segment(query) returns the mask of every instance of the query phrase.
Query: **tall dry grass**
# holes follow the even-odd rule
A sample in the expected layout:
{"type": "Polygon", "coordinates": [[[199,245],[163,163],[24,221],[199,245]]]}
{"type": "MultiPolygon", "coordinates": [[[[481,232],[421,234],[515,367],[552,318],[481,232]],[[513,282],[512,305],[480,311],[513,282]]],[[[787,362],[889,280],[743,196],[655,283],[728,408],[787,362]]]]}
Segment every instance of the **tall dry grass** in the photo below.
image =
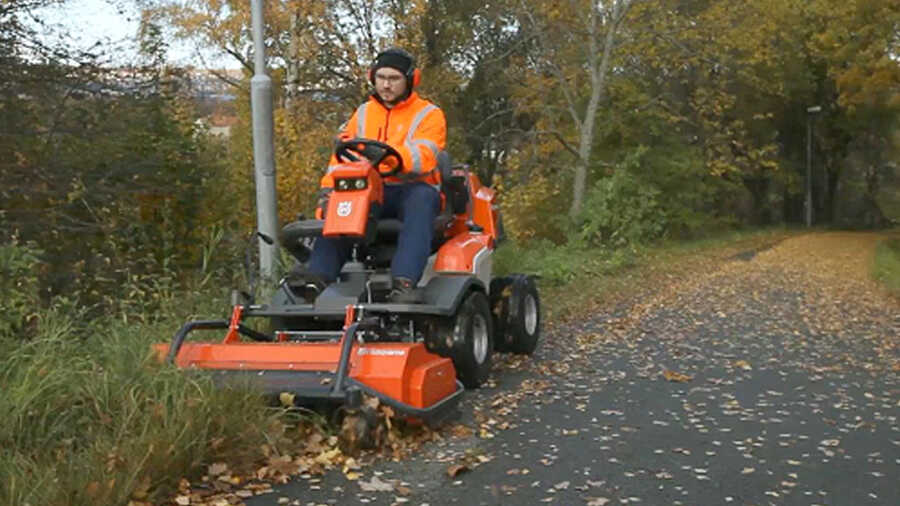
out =
{"type": "Polygon", "coordinates": [[[126,504],[131,497],[153,501],[173,491],[180,477],[200,474],[208,463],[219,460],[236,462],[256,456],[269,434],[279,431],[278,414],[265,406],[261,397],[248,389],[219,390],[208,379],[160,365],[150,353],[149,343],[169,339],[181,321],[155,317],[156,323],[128,322],[112,317],[85,323],[71,309],[42,311],[36,335],[28,340],[12,335],[0,336],[0,477],[0,505],[49,505],[126,504]]]}

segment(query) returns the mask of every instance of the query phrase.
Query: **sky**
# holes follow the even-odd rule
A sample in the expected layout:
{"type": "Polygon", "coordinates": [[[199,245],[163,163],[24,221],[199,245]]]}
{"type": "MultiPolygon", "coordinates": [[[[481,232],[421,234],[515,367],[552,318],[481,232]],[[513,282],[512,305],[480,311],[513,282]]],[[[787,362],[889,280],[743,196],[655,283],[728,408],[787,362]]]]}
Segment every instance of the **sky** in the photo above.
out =
{"type": "MultiPolygon", "coordinates": [[[[106,45],[110,43],[123,46],[115,57],[117,63],[130,63],[137,60],[137,45],[135,41],[139,25],[140,13],[133,2],[102,0],[69,0],[61,5],[48,6],[38,11],[41,18],[69,33],[76,47],[86,49],[99,41],[106,45]]],[[[202,62],[196,57],[194,48],[190,44],[171,40],[167,59],[176,64],[201,66],[202,62]]],[[[232,57],[220,56],[207,52],[204,57],[208,64],[217,68],[237,66],[232,57]]],[[[54,36],[47,34],[50,39],[54,36]]]]}

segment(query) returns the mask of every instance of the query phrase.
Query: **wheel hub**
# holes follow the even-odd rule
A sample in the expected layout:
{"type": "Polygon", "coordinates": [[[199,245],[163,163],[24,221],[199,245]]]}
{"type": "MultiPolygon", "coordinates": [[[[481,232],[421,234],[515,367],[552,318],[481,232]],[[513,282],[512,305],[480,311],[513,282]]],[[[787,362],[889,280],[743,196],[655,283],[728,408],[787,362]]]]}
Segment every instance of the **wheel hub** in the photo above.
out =
{"type": "Polygon", "coordinates": [[[473,353],[476,362],[480,364],[484,362],[488,353],[489,343],[487,322],[482,315],[476,315],[473,320],[472,331],[473,353]]]}
{"type": "Polygon", "coordinates": [[[538,314],[537,303],[533,295],[527,294],[524,299],[524,324],[525,330],[528,335],[532,335],[536,332],[538,321],[538,314]]]}

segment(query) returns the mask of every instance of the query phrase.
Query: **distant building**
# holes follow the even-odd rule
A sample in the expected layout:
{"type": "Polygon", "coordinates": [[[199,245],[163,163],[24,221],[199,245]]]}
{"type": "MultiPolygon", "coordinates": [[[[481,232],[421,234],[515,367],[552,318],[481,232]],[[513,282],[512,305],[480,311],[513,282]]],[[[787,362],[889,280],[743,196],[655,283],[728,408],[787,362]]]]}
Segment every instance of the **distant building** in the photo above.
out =
{"type": "Polygon", "coordinates": [[[192,93],[195,98],[203,100],[224,101],[231,101],[235,99],[235,91],[233,87],[215,74],[222,75],[234,82],[240,82],[244,76],[242,70],[238,69],[206,70],[208,69],[186,69],[186,75],[190,83],[192,93]]]}
{"type": "Polygon", "coordinates": [[[226,115],[219,113],[214,113],[214,114],[206,118],[210,134],[215,136],[219,136],[229,138],[231,134],[231,128],[237,123],[238,119],[235,115],[226,115]]]}

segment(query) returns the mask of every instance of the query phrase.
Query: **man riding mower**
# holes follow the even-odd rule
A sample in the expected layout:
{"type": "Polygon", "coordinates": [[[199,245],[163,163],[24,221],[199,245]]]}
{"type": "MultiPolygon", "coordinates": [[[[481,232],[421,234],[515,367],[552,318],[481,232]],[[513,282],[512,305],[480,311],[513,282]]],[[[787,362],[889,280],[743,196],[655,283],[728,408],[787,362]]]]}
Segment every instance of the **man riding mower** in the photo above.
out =
{"type": "MultiPolygon", "coordinates": [[[[366,127],[352,129],[337,143],[325,182],[331,190],[318,218],[288,223],[281,232],[281,243],[297,260],[300,267],[280,281],[272,298],[265,304],[235,301],[230,320],[190,321],[179,330],[172,343],[155,346],[160,356],[180,367],[209,370],[217,378],[245,377],[270,394],[290,392],[299,403],[341,403],[350,410],[359,409],[363,394],[377,398],[399,414],[437,423],[454,411],[464,388],[477,388],[488,378],[494,350],[530,354],[535,350],[540,332],[540,303],[534,279],[524,275],[492,276],[492,255],[502,235],[495,193],[464,167],[452,167],[448,154],[438,149],[430,159],[431,145],[415,133],[428,115],[440,110],[427,107],[409,117],[401,148],[375,138],[384,132],[360,119],[376,110],[371,99],[350,120],[366,127]],[[186,342],[187,335],[199,329],[228,329],[223,343],[186,342]],[[249,318],[267,319],[269,333],[255,330],[244,323],[249,318]]],[[[393,109],[386,109],[381,128],[393,131],[393,109]]],[[[443,136],[434,145],[443,148],[443,136]]],[[[413,92],[406,100],[419,100],[413,92]]]]}

